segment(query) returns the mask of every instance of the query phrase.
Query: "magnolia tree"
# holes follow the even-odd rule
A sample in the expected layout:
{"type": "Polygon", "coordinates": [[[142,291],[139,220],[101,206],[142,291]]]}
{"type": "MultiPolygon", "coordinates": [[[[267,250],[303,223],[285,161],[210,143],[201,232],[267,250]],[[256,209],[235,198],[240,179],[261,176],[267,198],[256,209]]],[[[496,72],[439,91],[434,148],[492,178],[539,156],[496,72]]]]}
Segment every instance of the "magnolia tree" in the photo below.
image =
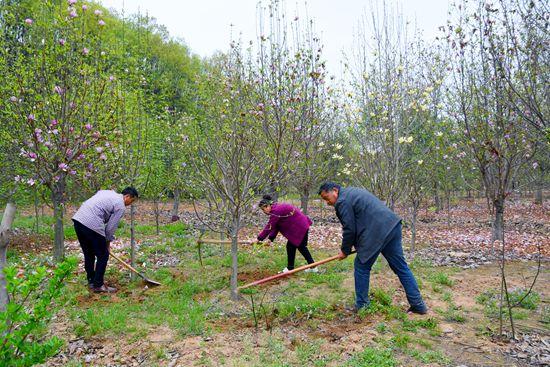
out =
{"type": "Polygon", "coordinates": [[[387,202],[387,206],[393,207],[404,191],[402,172],[411,147],[416,144],[412,133],[417,125],[421,123],[419,111],[427,112],[433,102],[431,94],[436,86],[428,84],[415,73],[419,58],[420,46],[407,38],[407,30],[398,15],[394,16],[384,3],[382,13],[375,9],[371,12],[372,23],[365,17],[360,24],[357,34],[355,47],[346,65],[346,70],[350,84],[350,90],[347,94],[346,119],[355,133],[352,137],[357,148],[359,168],[354,175],[354,180],[372,191],[387,202]]]}
{"type": "Polygon", "coordinates": [[[76,1],[71,0],[66,3],[56,1],[42,3],[44,11],[29,14],[27,19],[21,19],[21,37],[13,40],[9,47],[20,49],[10,61],[13,65],[12,84],[8,117],[17,123],[18,130],[13,132],[14,142],[20,142],[20,157],[28,167],[27,174],[15,179],[29,186],[43,185],[49,193],[55,217],[54,259],[59,260],[64,257],[64,237],[63,226],[64,204],[68,186],[76,178],[91,177],[98,163],[108,160],[105,152],[109,147],[108,142],[113,129],[118,101],[113,79],[109,73],[102,46],[102,30],[106,25],[101,12],[85,5],[77,6],[76,1]],[[50,27],[52,18],[57,23],[55,28],[50,27]]]}
{"type": "Polygon", "coordinates": [[[536,135],[532,134],[532,123],[516,110],[515,104],[506,101],[506,96],[512,96],[510,89],[515,87],[516,75],[523,75],[523,67],[516,62],[517,53],[509,51],[517,46],[513,40],[520,31],[510,27],[509,17],[517,17],[517,12],[506,7],[504,2],[495,5],[490,3],[479,2],[472,8],[465,4],[459,9],[458,18],[447,26],[449,48],[452,52],[454,79],[451,84],[451,115],[463,131],[465,140],[475,161],[487,195],[493,207],[493,241],[498,240],[502,246],[501,326],[500,330],[502,334],[502,299],[505,294],[513,333],[514,328],[507,288],[504,272],[505,245],[504,238],[504,217],[507,198],[510,194],[512,185],[520,169],[526,166],[532,158],[537,144],[536,135]]]}
{"type": "Polygon", "coordinates": [[[232,271],[231,276],[231,294],[233,299],[238,299],[237,284],[237,268],[238,238],[239,230],[245,225],[254,205],[257,193],[261,192],[262,186],[266,180],[266,173],[269,169],[270,160],[265,151],[264,139],[261,133],[261,108],[255,100],[255,87],[253,79],[238,45],[233,44],[229,54],[219,56],[208,69],[201,82],[201,95],[200,103],[204,114],[194,122],[193,144],[197,146],[197,153],[191,160],[196,182],[195,186],[200,192],[204,210],[198,211],[199,217],[210,229],[227,235],[231,240],[232,271]]]}

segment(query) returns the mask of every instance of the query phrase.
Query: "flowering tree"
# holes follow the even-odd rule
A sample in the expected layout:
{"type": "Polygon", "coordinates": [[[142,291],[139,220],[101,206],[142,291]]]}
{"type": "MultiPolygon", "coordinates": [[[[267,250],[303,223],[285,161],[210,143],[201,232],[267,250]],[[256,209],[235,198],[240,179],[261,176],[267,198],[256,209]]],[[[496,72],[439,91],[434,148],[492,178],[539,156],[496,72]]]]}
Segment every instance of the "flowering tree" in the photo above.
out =
{"type": "Polygon", "coordinates": [[[266,173],[269,167],[269,159],[266,155],[261,132],[261,122],[253,111],[256,105],[254,86],[250,71],[246,66],[239,46],[233,43],[229,54],[220,56],[206,72],[201,83],[201,103],[204,113],[194,124],[193,143],[197,148],[197,153],[192,161],[196,186],[200,193],[200,197],[205,204],[205,210],[200,217],[210,229],[227,235],[231,240],[232,271],[231,276],[231,294],[233,299],[237,299],[237,272],[238,232],[244,225],[254,206],[254,200],[266,181],[266,173]]]}
{"type": "Polygon", "coordinates": [[[104,144],[109,142],[118,101],[118,97],[104,57],[105,53],[102,47],[102,28],[106,26],[101,11],[94,11],[85,4],[79,6],[75,0],[66,2],[48,1],[42,3],[43,10],[28,14],[26,19],[19,19],[22,37],[13,40],[9,47],[20,50],[9,61],[12,65],[11,85],[7,117],[17,122],[18,129],[13,132],[14,141],[21,141],[20,156],[27,166],[29,174],[16,179],[28,185],[44,185],[49,193],[55,217],[54,259],[59,260],[64,257],[63,208],[68,186],[77,177],[82,178],[92,175],[98,162],[107,161],[104,144]],[[51,23],[55,18],[55,28],[51,23]]]}
{"type": "MultiPolygon", "coordinates": [[[[492,240],[502,245],[501,253],[502,257],[501,268],[502,281],[501,292],[501,318],[500,329],[502,334],[502,315],[503,297],[506,296],[513,334],[514,326],[511,311],[513,306],[509,300],[504,268],[505,251],[504,230],[504,217],[506,202],[518,172],[531,160],[537,145],[536,135],[532,134],[532,123],[521,114],[517,113],[516,103],[510,103],[505,97],[514,95],[510,89],[516,86],[510,82],[523,74],[523,66],[516,62],[517,53],[509,51],[515,47],[513,40],[519,30],[510,27],[509,18],[515,16],[516,11],[507,7],[504,1],[496,5],[479,1],[473,8],[464,3],[459,9],[457,18],[447,26],[449,48],[452,52],[453,68],[452,98],[451,103],[455,108],[451,110],[452,116],[463,130],[464,138],[474,158],[488,197],[492,204],[493,228],[492,240]]],[[[547,93],[539,90],[533,94],[547,93]]]]}
{"type": "Polygon", "coordinates": [[[384,200],[392,208],[405,190],[401,179],[403,167],[410,148],[416,143],[412,134],[414,127],[420,123],[418,111],[427,112],[432,102],[431,95],[435,87],[418,78],[416,72],[421,48],[417,42],[409,40],[400,16],[392,17],[391,12],[384,3],[382,13],[374,9],[371,14],[372,22],[369,26],[366,16],[360,24],[353,53],[346,66],[350,81],[350,90],[347,94],[346,117],[353,131],[359,157],[359,168],[354,175],[355,181],[368,188],[384,200]]]}

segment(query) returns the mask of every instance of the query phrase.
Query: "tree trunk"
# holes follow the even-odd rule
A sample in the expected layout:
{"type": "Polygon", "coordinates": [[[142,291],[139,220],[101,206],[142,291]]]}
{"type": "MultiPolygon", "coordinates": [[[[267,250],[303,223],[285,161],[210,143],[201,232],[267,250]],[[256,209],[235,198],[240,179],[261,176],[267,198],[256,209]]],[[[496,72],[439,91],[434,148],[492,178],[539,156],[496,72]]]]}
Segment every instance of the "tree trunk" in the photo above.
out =
{"type": "Polygon", "coordinates": [[[543,203],[543,196],[544,176],[544,171],[542,166],[539,166],[539,175],[536,181],[535,198],[535,204],[540,205],[544,204],[543,203]]]}
{"type": "Polygon", "coordinates": [[[492,241],[503,241],[504,237],[504,198],[499,198],[494,200],[493,204],[494,208],[493,221],[493,226],[492,241]]]}
{"type": "Polygon", "coordinates": [[[15,217],[16,207],[14,203],[8,202],[4,211],[0,227],[0,312],[5,311],[6,306],[9,301],[9,296],[7,292],[6,285],[6,280],[4,274],[4,269],[7,265],[6,260],[7,247],[9,242],[9,231],[11,228],[15,217]]]}
{"type": "Polygon", "coordinates": [[[64,245],[64,225],[63,220],[64,214],[63,201],[63,197],[65,189],[65,184],[63,180],[60,180],[54,187],[52,193],[52,198],[54,213],[55,224],[54,225],[54,260],[57,262],[63,261],[65,252],[64,245]]]}
{"type": "Polygon", "coordinates": [[[157,237],[160,233],[159,222],[159,216],[160,216],[158,199],[156,197],[154,200],[154,207],[155,219],[156,229],[156,233],[157,237]]]}
{"type": "Polygon", "coordinates": [[[238,236],[239,220],[235,218],[233,222],[233,227],[231,231],[231,241],[232,239],[231,247],[232,269],[230,285],[231,287],[231,300],[238,300],[239,296],[237,288],[238,286],[237,278],[238,274],[238,236]]]}
{"type": "Polygon", "coordinates": [[[413,209],[411,227],[411,248],[410,250],[411,254],[411,258],[414,258],[416,243],[416,226],[418,210],[418,205],[413,204],[413,209]]]}
{"type": "Polygon", "coordinates": [[[37,193],[38,189],[35,185],[34,190],[34,199],[35,219],[35,226],[34,230],[38,235],[39,231],[39,220],[40,222],[39,213],[39,206],[38,191],[37,193]]]}
{"type": "Polygon", "coordinates": [[[302,212],[306,215],[308,214],[308,208],[309,196],[309,192],[304,192],[306,191],[302,192],[300,199],[301,203],[301,208],[302,212]]]}
{"type": "MultiPolygon", "coordinates": [[[[130,252],[131,264],[134,268],[136,266],[135,261],[136,254],[135,245],[135,208],[134,204],[132,204],[130,210],[130,218],[131,224],[130,222],[131,245],[130,252]]],[[[135,272],[131,272],[131,279],[133,282],[136,278],[135,272]]]]}
{"type": "Polygon", "coordinates": [[[439,195],[439,191],[438,184],[439,183],[435,182],[434,187],[434,204],[436,209],[436,213],[438,213],[440,212],[442,208],[442,204],[441,199],[439,195]]]}
{"type": "Polygon", "coordinates": [[[171,215],[171,219],[173,222],[179,220],[179,213],[180,195],[180,191],[179,189],[175,189],[174,192],[174,200],[171,215]]]}

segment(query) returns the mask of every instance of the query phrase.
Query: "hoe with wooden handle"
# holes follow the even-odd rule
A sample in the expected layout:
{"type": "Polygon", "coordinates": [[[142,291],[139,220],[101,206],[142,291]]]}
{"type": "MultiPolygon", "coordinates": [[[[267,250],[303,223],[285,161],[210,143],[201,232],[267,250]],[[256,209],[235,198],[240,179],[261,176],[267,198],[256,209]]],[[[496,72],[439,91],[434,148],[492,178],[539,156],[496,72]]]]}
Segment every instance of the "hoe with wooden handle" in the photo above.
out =
{"type": "MultiPolygon", "coordinates": [[[[237,288],[239,290],[245,289],[253,286],[258,285],[280,278],[288,276],[301,271],[321,265],[340,258],[339,254],[331,257],[306,265],[296,268],[287,272],[274,275],[255,281],[237,288]]],[[[357,251],[353,251],[349,254],[355,253],[357,251]]]]}
{"type": "Polygon", "coordinates": [[[161,283],[150,279],[125,262],[120,258],[114,254],[111,250],[109,250],[109,254],[131,271],[135,273],[140,277],[148,284],[153,286],[157,286],[161,285],[161,283]]]}

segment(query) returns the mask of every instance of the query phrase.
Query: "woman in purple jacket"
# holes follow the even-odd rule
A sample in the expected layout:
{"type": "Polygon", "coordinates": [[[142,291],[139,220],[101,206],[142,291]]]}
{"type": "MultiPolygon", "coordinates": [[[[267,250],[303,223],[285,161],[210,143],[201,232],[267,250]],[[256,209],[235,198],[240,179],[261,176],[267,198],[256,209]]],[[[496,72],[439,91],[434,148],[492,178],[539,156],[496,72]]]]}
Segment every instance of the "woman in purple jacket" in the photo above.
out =
{"type": "MultiPolygon", "coordinates": [[[[281,272],[287,272],[294,269],[296,250],[297,248],[309,264],[314,262],[312,256],[307,247],[309,227],[312,223],[311,219],[302,213],[300,209],[290,204],[284,203],[276,203],[270,195],[264,195],[259,204],[259,206],[265,214],[270,216],[269,221],[261,233],[257,237],[258,241],[263,241],[266,237],[273,241],[279,232],[288,240],[286,247],[287,251],[287,267],[281,272]]],[[[311,272],[318,272],[318,268],[305,269],[311,272]]]]}

